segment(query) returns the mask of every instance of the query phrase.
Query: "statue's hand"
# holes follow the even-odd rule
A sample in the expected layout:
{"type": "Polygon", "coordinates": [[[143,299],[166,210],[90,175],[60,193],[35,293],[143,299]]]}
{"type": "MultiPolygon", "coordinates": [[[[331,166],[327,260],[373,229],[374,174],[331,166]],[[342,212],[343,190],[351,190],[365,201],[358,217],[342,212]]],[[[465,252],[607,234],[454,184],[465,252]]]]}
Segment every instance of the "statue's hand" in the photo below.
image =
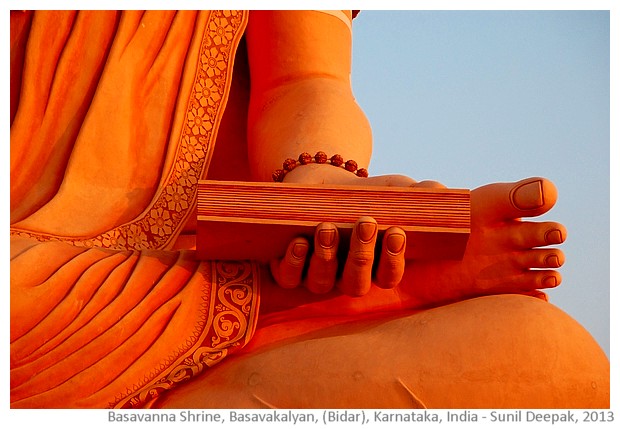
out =
{"type": "MultiPolygon", "coordinates": [[[[338,257],[343,254],[338,249],[348,244],[341,241],[339,232],[334,224],[326,222],[319,224],[316,228],[312,247],[306,237],[298,237],[289,244],[285,256],[281,259],[271,261],[270,268],[275,281],[283,288],[294,288],[302,285],[315,293],[326,293],[337,287],[342,293],[353,296],[365,295],[370,289],[373,283],[383,288],[392,288],[400,283],[405,269],[405,261],[406,235],[400,227],[389,227],[383,236],[380,248],[376,255],[378,231],[377,222],[372,217],[361,217],[353,227],[346,257],[338,257]],[[373,263],[378,259],[377,269],[373,277],[373,263]]],[[[313,164],[297,168],[286,176],[285,181],[292,183],[323,184],[363,184],[367,186],[441,186],[432,182],[417,182],[405,176],[395,175],[360,178],[344,170],[330,166],[313,164]]]]}
{"type": "Polygon", "coordinates": [[[327,293],[337,286],[342,293],[353,296],[364,296],[370,289],[373,282],[382,288],[392,288],[399,284],[402,278],[405,266],[404,250],[406,245],[406,237],[404,231],[397,227],[388,228],[383,238],[380,253],[376,256],[375,251],[378,230],[376,221],[370,217],[362,217],[355,224],[352,231],[348,253],[344,262],[338,259],[338,249],[341,244],[338,229],[331,223],[326,222],[318,225],[315,232],[313,251],[309,256],[310,245],[306,237],[299,237],[290,242],[284,258],[271,261],[271,271],[275,280],[281,287],[291,288],[303,285],[315,293],[327,293]],[[376,273],[373,279],[373,265],[377,256],[379,261],[376,273]],[[308,266],[306,276],[303,275],[307,262],[308,266]]]}

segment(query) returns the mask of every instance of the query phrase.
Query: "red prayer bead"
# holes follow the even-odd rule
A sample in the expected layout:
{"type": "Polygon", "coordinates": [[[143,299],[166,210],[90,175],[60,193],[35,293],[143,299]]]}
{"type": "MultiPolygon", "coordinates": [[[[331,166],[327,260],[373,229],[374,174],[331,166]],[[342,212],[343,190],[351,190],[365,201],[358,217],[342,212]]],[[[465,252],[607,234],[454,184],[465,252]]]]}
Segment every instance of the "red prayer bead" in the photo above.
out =
{"type": "Polygon", "coordinates": [[[300,155],[298,159],[300,163],[300,164],[304,165],[309,164],[311,163],[313,158],[309,153],[305,152],[301,154],[300,155]]]}
{"type": "Polygon", "coordinates": [[[320,151],[316,153],[314,158],[315,158],[316,163],[321,164],[323,164],[327,162],[327,156],[325,152],[320,151]]]}
{"type": "Polygon", "coordinates": [[[335,154],[330,159],[331,164],[335,166],[340,166],[342,165],[344,161],[341,155],[335,154]]]}
{"type": "Polygon", "coordinates": [[[348,160],[345,164],[344,168],[348,171],[353,172],[355,172],[357,169],[357,162],[356,162],[353,160],[348,160]]]}
{"type": "Polygon", "coordinates": [[[281,169],[278,169],[274,171],[272,175],[272,178],[274,182],[282,182],[286,173],[286,171],[281,169]]]}
{"type": "Polygon", "coordinates": [[[297,166],[297,162],[295,159],[289,158],[285,160],[283,164],[283,167],[285,171],[291,171],[297,166]]]}

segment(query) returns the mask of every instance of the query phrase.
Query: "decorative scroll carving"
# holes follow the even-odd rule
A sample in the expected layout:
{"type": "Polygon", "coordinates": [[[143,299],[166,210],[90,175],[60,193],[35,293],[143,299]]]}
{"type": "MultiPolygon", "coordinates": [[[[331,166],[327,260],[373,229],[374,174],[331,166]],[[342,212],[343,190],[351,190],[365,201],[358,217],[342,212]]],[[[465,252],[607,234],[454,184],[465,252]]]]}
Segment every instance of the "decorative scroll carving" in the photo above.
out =
{"type": "Polygon", "coordinates": [[[117,397],[109,406],[115,408],[141,408],[164,392],[193,377],[219,362],[236,349],[242,347],[252,335],[258,306],[255,266],[248,262],[211,262],[205,270],[202,294],[202,302],[194,331],[187,334],[187,338],[182,347],[174,352],[164,361],[170,363],[163,368],[152,372],[152,377],[117,397]]]}

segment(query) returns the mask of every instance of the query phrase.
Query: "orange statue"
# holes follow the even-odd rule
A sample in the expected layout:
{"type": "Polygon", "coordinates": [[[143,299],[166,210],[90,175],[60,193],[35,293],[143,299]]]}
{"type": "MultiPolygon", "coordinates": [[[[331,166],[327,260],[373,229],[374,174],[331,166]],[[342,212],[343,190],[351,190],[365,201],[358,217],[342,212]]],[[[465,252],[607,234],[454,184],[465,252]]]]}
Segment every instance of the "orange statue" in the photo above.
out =
{"type": "MultiPolygon", "coordinates": [[[[340,154],[365,169],[371,157],[371,127],[352,96],[350,84],[351,13],[347,11],[174,11],[11,12],[11,407],[281,407],[584,408],[609,407],[609,361],[590,335],[575,321],[545,300],[541,289],[558,286],[564,255],[555,247],[566,239],[566,229],[556,222],[523,222],[551,210],[557,196],[553,184],[540,178],[484,186],[471,192],[471,234],[462,260],[405,260],[405,234],[397,225],[387,230],[376,254],[377,228],[374,218],[359,218],[349,243],[345,243],[334,224],[318,224],[314,237],[295,238],[282,258],[267,265],[245,261],[197,261],[194,250],[197,179],[269,181],[285,159],[304,153],[340,154]],[[348,248],[348,255],[340,259],[338,248],[348,248]]],[[[285,182],[442,187],[436,182],[418,182],[403,176],[362,177],[328,164],[313,163],[297,167],[283,176],[285,182]]]]}

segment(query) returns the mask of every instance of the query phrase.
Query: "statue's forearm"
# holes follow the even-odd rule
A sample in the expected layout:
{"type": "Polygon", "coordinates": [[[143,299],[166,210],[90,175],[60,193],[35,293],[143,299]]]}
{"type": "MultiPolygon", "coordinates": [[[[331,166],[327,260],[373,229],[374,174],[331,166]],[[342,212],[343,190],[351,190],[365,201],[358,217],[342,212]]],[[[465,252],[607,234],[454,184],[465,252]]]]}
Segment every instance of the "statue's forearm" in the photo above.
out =
{"type": "Polygon", "coordinates": [[[354,159],[360,168],[367,168],[372,150],[372,135],[370,126],[363,112],[352,97],[350,90],[337,82],[323,78],[315,78],[284,85],[271,91],[263,97],[254,99],[251,103],[248,130],[249,159],[253,177],[259,180],[271,180],[271,175],[275,169],[281,169],[283,161],[288,158],[296,158],[303,152],[307,152],[314,156],[317,151],[325,152],[328,157],[337,154],[342,155],[345,160],[354,159]]]}
{"type": "Polygon", "coordinates": [[[282,167],[284,159],[298,157],[300,153],[307,152],[313,155],[320,150],[329,156],[339,154],[346,158],[355,160],[359,166],[366,168],[370,158],[372,140],[370,127],[364,114],[353,97],[350,81],[351,59],[351,29],[341,20],[324,13],[308,11],[252,12],[246,33],[251,75],[251,97],[248,124],[248,138],[250,165],[254,179],[269,181],[274,170],[282,167]]]}

